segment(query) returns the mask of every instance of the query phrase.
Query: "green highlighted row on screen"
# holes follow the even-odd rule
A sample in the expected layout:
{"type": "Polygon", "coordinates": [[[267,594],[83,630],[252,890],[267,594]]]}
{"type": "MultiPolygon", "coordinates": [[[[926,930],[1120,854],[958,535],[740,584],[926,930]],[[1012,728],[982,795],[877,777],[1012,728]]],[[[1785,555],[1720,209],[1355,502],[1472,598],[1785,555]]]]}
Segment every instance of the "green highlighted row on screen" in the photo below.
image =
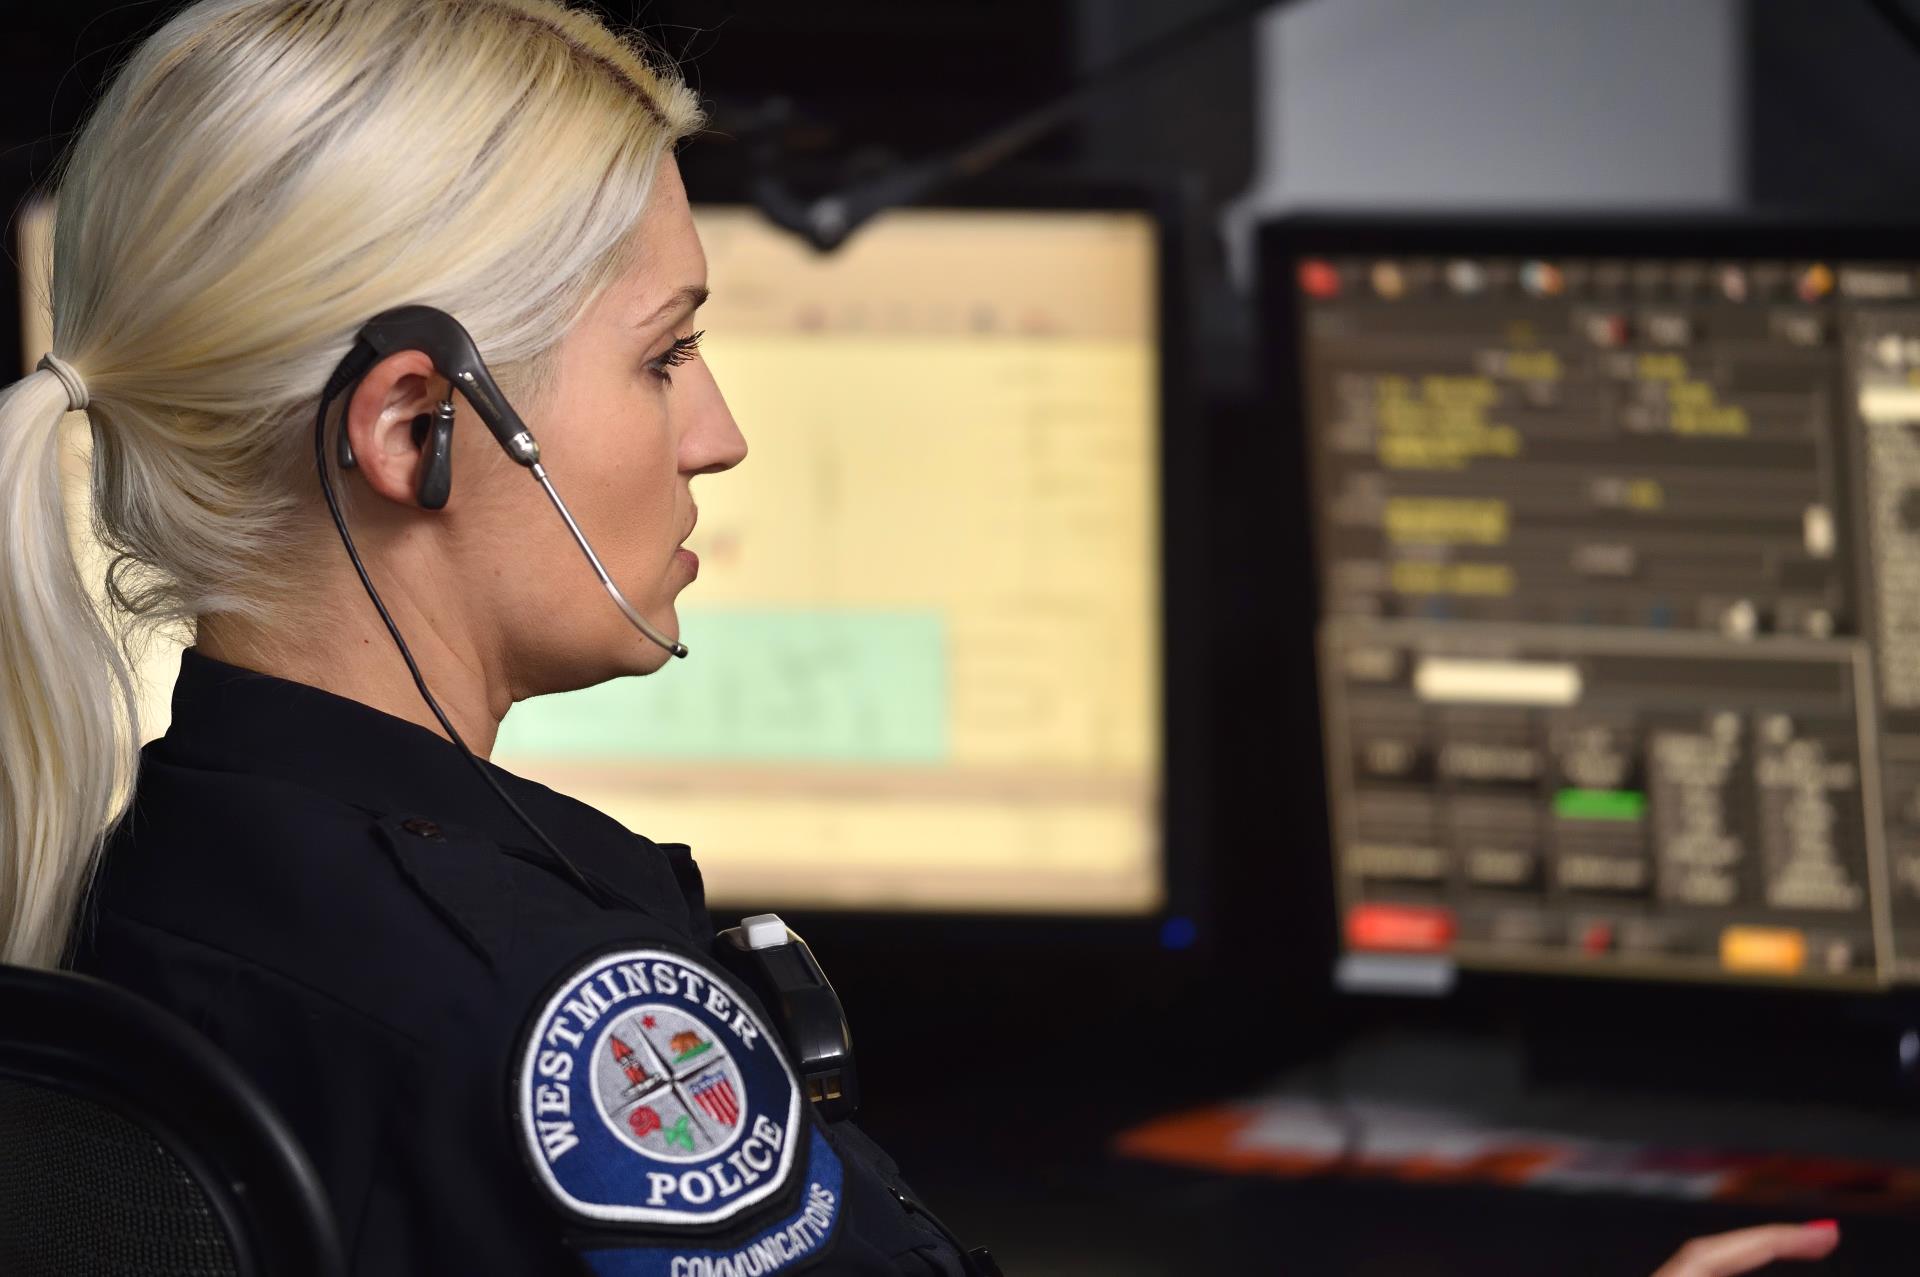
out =
{"type": "Polygon", "coordinates": [[[1574,788],[1562,788],[1554,796],[1554,813],[1558,818],[1579,820],[1638,821],[1644,817],[1647,798],[1642,791],[1574,788]]]}
{"type": "Polygon", "coordinates": [[[911,764],[945,761],[950,755],[950,645],[945,617],[933,611],[827,610],[717,610],[683,612],[681,634],[691,654],[646,677],[620,679],[581,691],[534,698],[515,706],[502,725],[495,756],[506,767],[521,759],[617,762],[646,760],[911,764]]]}

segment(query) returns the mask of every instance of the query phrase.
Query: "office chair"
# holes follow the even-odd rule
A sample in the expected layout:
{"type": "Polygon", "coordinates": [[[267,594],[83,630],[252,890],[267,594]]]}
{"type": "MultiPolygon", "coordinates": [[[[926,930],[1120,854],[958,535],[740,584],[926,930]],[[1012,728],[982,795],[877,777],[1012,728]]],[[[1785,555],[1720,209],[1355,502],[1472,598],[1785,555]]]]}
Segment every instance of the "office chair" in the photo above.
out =
{"type": "Polygon", "coordinates": [[[231,1061],[179,1018],[116,986],[75,974],[0,965],[0,1273],[20,1277],[338,1277],[345,1268],[326,1198],[314,1170],[288,1127],[231,1061]]]}

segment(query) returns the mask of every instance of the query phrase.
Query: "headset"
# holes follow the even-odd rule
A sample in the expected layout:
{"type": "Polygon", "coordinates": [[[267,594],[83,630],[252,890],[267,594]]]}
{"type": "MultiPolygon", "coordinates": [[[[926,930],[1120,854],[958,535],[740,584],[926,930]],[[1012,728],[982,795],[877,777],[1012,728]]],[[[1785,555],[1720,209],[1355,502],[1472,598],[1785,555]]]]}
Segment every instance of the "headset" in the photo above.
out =
{"type": "MultiPolygon", "coordinates": [[[[415,685],[447,736],[522,825],[539,841],[558,867],[602,907],[614,902],[632,904],[580,871],[500,784],[489,768],[472,752],[433,696],[415,659],[374,584],[352,538],[334,486],[326,445],[327,412],[334,399],[355,386],[379,360],[401,351],[418,349],[458,389],[513,461],[530,471],[554,506],[606,592],[637,631],[678,659],[687,657],[688,649],[647,622],[619,590],[556,490],[540,459],[539,445],[486,368],[469,333],[452,315],[429,306],[411,305],[385,311],[368,320],[322,390],[315,419],[314,452],[319,480],[333,523],[364,588],[408,668],[415,685]]],[[[451,388],[434,413],[419,416],[413,421],[414,442],[424,450],[417,495],[424,509],[443,509],[451,492],[451,443],[454,408],[451,388]]],[[[335,457],[342,471],[356,466],[343,411],[335,457]]]]}

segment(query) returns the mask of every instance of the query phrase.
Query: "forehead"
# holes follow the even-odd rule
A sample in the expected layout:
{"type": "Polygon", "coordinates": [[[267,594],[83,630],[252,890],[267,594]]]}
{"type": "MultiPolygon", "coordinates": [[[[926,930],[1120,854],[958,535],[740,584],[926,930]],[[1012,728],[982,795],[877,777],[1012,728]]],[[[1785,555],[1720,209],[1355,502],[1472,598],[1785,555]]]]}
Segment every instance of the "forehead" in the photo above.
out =
{"type": "Polygon", "coordinates": [[[634,267],[613,284],[611,291],[630,320],[639,321],[684,286],[706,284],[707,265],[677,165],[670,156],[663,159],[650,199],[633,231],[639,242],[634,267]]]}

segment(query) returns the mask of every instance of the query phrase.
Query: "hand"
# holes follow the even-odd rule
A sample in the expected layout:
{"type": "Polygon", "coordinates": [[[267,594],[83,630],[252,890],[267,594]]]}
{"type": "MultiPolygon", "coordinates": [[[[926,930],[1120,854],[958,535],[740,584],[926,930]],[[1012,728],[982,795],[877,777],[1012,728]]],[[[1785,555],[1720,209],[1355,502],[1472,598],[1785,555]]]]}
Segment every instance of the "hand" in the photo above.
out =
{"type": "Polygon", "coordinates": [[[1839,1243],[1838,1225],[1832,1221],[1819,1221],[1803,1225],[1771,1225],[1744,1229],[1690,1240],[1653,1277],[1726,1277],[1746,1273],[1780,1259],[1815,1260],[1828,1256],[1839,1243]]]}

